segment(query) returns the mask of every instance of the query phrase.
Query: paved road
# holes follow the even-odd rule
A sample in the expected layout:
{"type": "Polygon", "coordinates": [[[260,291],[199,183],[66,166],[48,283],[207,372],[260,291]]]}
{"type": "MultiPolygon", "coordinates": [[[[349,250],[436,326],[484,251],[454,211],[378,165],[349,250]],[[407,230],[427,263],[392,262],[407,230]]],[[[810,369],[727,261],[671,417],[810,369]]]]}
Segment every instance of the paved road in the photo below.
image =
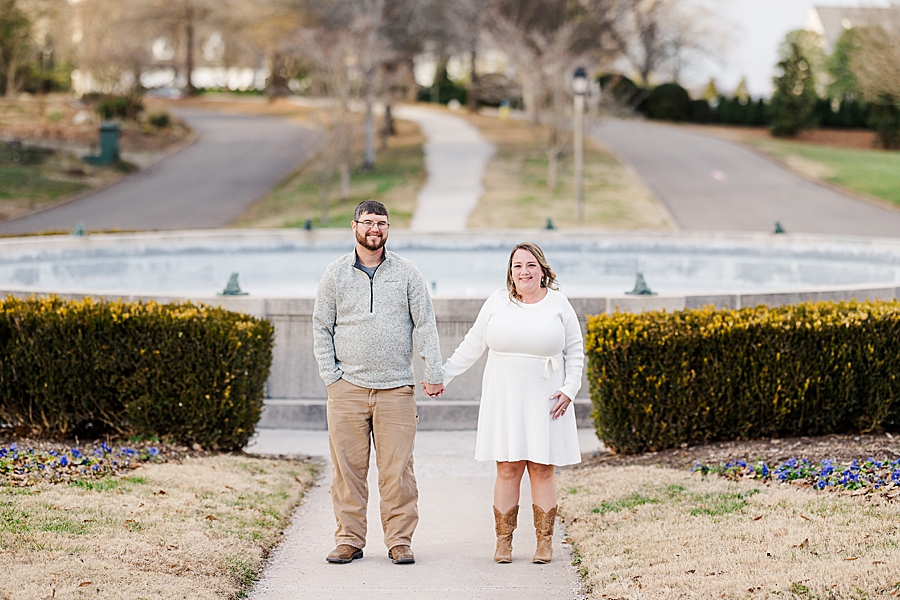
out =
{"type": "Polygon", "coordinates": [[[482,180],[487,163],[496,151],[495,146],[484,140],[477,129],[460,117],[417,106],[400,106],[396,113],[399,118],[411,120],[418,124],[427,140],[424,145],[425,163],[428,178],[417,197],[417,206],[410,225],[410,230],[424,232],[465,231],[468,218],[484,191],[482,180]]]}
{"type": "MultiPolygon", "coordinates": [[[[374,460],[369,475],[368,539],[364,558],[347,565],[326,564],[324,557],[333,548],[334,518],[329,492],[330,463],[297,511],[283,539],[266,564],[262,577],[250,594],[250,600],[342,600],[346,599],[385,600],[417,599],[438,600],[573,600],[583,597],[562,527],[557,524],[552,562],[543,566],[530,563],[536,545],[526,475],[520,500],[519,526],[514,535],[513,564],[499,565],[492,561],[495,541],[491,504],[495,464],[474,461],[475,431],[420,431],[416,437],[415,468],[419,491],[419,522],[412,545],[417,561],[415,565],[393,565],[387,557],[378,512],[379,500],[374,460]]],[[[258,429],[258,435],[246,450],[252,453],[320,456],[328,461],[327,431],[258,429]]],[[[578,430],[582,453],[600,452],[602,446],[593,430],[578,430]]]]}
{"type": "Polygon", "coordinates": [[[635,121],[609,120],[595,127],[590,134],[629,162],[671,213],[680,229],[690,231],[773,231],[776,220],[789,232],[900,237],[900,211],[881,208],[807,181],[739,144],[666,125],[635,121]]]}
{"type": "Polygon", "coordinates": [[[178,109],[173,111],[199,134],[198,140],[188,148],[171,156],[111,187],[65,205],[23,218],[0,224],[0,233],[22,233],[52,230],[71,230],[81,221],[88,230],[115,229],[176,229],[221,227],[228,224],[293,170],[308,156],[314,144],[314,134],[301,126],[277,118],[229,114],[193,109],[178,109]]]}

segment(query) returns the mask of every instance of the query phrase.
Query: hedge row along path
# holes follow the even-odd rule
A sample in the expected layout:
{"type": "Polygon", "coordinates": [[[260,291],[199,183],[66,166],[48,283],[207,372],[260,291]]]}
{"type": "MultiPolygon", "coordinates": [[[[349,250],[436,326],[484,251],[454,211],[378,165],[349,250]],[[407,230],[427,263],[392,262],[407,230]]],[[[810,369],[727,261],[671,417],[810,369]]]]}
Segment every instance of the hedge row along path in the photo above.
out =
{"type": "Polygon", "coordinates": [[[81,221],[88,230],[180,229],[224,227],[244,212],[250,204],[266,193],[305,160],[315,146],[315,136],[310,130],[286,120],[272,117],[228,114],[204,110],[179,108],[171,111],[199,134],[194,144],[111,187],[59,207],[26,217],[0,224],[0,234],[13,234],[57,230],[72,230],[81,221]]]}
{"type": "Polygon", "coordinates": [[[595,127],[590,133],[623,159],[628,161],[669,210],[681,231],[773,231],[777,220],[787,232],[900,237],[900,210],[891,210],[867,203],[806,180],[739,144],[671,126],[646,122],[609,120],[595,127]]]}

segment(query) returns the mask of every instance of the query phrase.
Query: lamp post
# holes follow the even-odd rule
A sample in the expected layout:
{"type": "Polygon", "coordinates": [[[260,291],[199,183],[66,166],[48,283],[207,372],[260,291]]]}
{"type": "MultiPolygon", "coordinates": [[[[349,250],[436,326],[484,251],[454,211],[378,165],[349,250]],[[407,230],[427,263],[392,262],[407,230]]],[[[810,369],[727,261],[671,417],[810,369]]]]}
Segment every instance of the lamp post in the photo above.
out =
{"type": "Polygon", "coordinates": [[[574,95],[574,167],[576,202],[576,209],[577,223],[582,224],[584,215],[583,170],[583,121],[585,101],[585,96],[588,89],[587,73],[583,67],[578,67],[573,73],[572,88],[574,95]]]}

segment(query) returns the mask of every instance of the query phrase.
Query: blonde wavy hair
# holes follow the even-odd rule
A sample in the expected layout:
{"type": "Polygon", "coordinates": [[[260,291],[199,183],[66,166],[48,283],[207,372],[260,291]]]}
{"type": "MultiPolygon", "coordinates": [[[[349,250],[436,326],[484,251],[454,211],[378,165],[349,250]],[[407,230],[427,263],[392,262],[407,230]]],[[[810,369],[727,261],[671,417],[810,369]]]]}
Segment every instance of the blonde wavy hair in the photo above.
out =
{"type": "Polygon", "coordinates": [[[542,270],[541,287],[558,290],[558,286],[556,283],[556,275],[549,266],[542,250],[537,244],[530,242],[524,242],[516,245],[511,251],[508,263],[507,276],[507,286],[510,299],[517,302],[521,301],[521,297],[516,291],[515,284],[512,275],[513,256],[517,250],[523,249],[531,253],[536,259],[542,270]]]}

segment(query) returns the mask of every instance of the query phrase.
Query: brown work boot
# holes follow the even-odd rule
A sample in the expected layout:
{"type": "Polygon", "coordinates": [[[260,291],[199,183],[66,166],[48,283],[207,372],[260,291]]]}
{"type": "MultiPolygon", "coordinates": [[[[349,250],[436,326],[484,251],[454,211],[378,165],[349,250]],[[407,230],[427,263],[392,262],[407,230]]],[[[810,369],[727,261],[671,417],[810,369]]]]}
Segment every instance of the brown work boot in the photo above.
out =
{"type": "Polygon", "coordinates": [[[536,551],[533,558],[533,563],[543,564],[551,562],[552,556],[552,539],[554,531],[555,519],[557,512],[557,506],[555,506],[545,513],[539,506],[533,504],[534,524],[536,532],[537,544],[536,551]]]}
{"type": "Polygon", "coordinates": [[[330,563],[341,564],[349,563],[356,559],[361,559],[363,556],[363,551],[360,549],[347,544],[340,544],[326,557],[326,561],[330,563]]]}
{"type": "Polygon", "coordinates": [[[415,557],[409,545],[396,545],[390,549],[388,555],[394,564],[411,564],[415,563],[415,557]]]}
{"type": "Polygon", "coordinates": [[[519,507],[520,506],[516,505],[504,514],[499,512],[496,507],[493,507],[495,522],[495,530],[497,538],[494,560],[498,563],[512,563],[512,543],[513,533],[517,526],[517,518],[519,507]]]}

